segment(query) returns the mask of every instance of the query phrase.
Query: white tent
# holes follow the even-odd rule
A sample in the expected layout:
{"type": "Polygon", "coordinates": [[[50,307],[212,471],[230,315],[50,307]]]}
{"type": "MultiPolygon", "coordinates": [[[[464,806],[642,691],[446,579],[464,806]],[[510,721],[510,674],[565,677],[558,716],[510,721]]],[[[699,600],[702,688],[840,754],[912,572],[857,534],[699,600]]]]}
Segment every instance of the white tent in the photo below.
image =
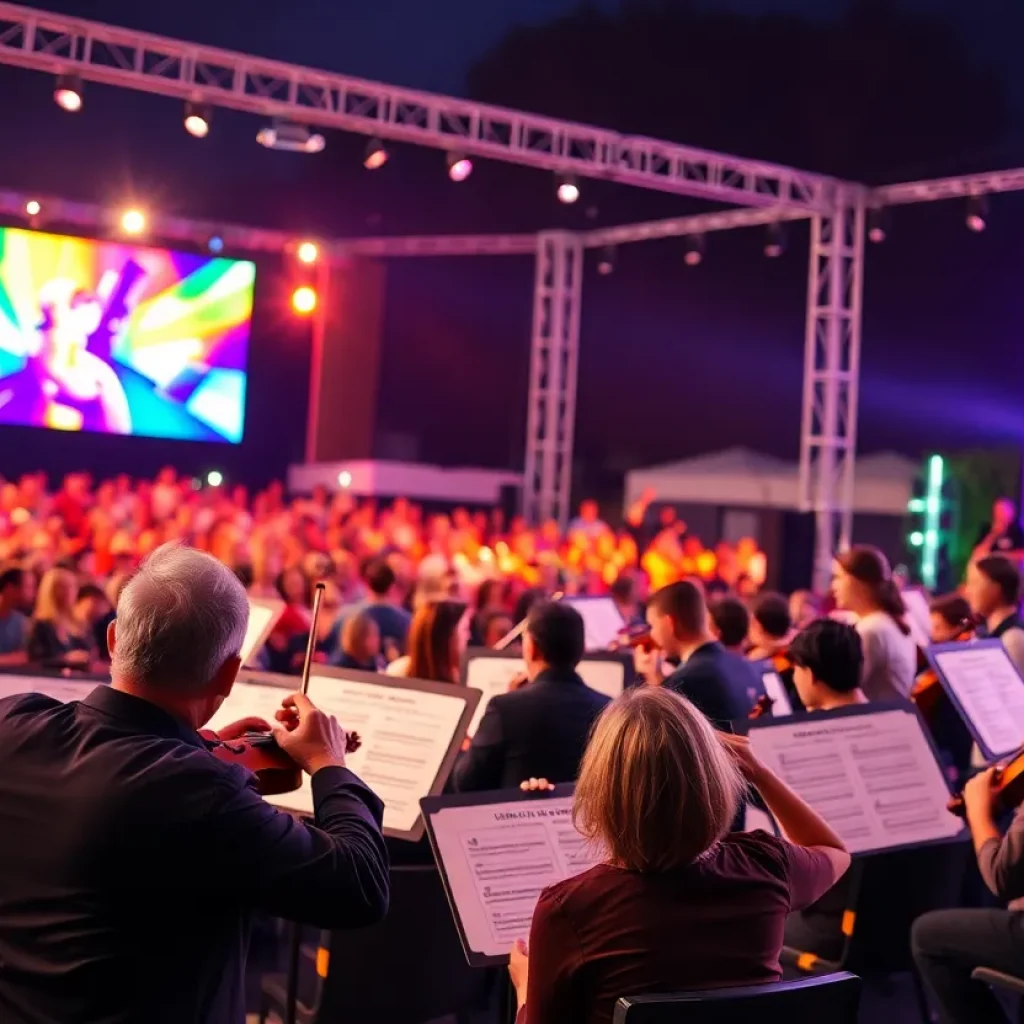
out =
{"type": "MultiPolygon", "coordinates": [[[[628,472],[625,481],[625,503],[626,509],[650,488],[655,494],[658,502],[798,510],[798,465],[740,447],[672,463],[628,472]]],[[[857,458],[853,508],[856,513],[903,515],[913,494],[914,483],[920,472],[920,464],[895,453],[886,452],[857,458]]]]}

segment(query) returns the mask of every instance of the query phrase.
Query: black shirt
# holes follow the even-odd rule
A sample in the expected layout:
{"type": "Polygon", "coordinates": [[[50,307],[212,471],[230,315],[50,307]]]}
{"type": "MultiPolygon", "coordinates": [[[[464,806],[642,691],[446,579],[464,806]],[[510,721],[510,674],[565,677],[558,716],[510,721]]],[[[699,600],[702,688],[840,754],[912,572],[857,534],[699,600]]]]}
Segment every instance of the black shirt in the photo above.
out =
{"type": "Polygon", "coordinates": [[[682,666],[664,681],[665,686],[686,697],[718,728],[725,728],[729,722],[747,719],[757,701],[765,692],[760,672],[754,663],[724,648],[719,642],[709,642],[693,651],[682,666]]]}
{"type": "Polygon", "coordinates": [[[350,771],[325,767],[312,778],[315,827],[275,809],[256,794],[248,771],[217,760],[194,731],[143,699],[101,685],[85,701],[62,704],[38,693],[0,699],[0,1022],[8,1024],[240,1024],[244,1019],[244,971],[250,912],[258,910],[329,929],[379,921],[388,903],[387,860],[380,825],[383,804],[350,771]]]}
{"type": "MultiPolygon", "coordinates": [[[[993,539],[990,551],[994,555],[1003,554],[1007,552],[1024,550],[1024,531],[1019,522],[1015,521],[993,539]]],[[[985,523],[981,529],[976,542],[976,546],[986,540],[992,527],[990,523],[985,523]]]]}

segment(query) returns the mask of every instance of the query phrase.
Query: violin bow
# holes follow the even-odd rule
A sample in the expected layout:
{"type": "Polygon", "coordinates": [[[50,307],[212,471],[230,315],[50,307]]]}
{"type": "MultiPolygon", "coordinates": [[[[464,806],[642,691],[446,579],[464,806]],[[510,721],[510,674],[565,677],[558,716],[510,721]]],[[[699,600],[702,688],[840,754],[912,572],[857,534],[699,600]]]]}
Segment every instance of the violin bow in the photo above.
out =
{"type": "Polygon", "coordinates": [[[325,589],[325,582],[316,582],[315,588],[310,629],[302,672],[301,683],[301,693],[307,696],[309,687],[311,667],[317,641],[317,629],[322,599],[325,589]]]}

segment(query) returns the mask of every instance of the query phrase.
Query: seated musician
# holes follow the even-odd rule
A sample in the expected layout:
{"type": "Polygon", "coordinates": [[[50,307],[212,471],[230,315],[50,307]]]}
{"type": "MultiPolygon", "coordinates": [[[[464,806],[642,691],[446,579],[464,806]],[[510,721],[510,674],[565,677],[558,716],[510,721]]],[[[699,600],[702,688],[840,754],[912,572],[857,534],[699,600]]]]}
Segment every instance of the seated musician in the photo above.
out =
{"type": "Polygon", "coordinates": [[[615,1002],[620,996],[779,981],[779,960],[785,914],[818,898],[848,869],[850,858],[837,834],[808,806],[755,758],[746,738],[716,733],[690,703],[662,686],[626,690],[600,717],[585,755],[575,795],[574,819],[578,828],[607,852],[604,862],[543,891],[534,912],[528,946],[520,941],[512,952],[509,970],[517,993],[520,1024],[611,1024],[615,1002]],[[744,776],[758,791],[790,839],[780,840],[762,831],[728,833],[744,789],[744,776]]]}
{"type": "Polygon", "coordinates": [[[741,656],[745,653],[750,625],[750,616],[744,603],[735,597],[726,595],[709,601],[708,608],[711,631],[725,649],[741,656]]]}
{"type": "Polygon", "coordinates": [[[489,702],[468,750],[462,754],[453,771],[453,788],[462,792],[515,787],[530,777],[544,778],[554,783],[574,782],[593,722],[608,703],[610,698],[588,687],[575,670],[585,652],[585,631],[582,617],[574,608],[561,602],[545,601],[532,606],[523,637],[523,657],[526,664],[528,683],[494,698],[489,702]]]}
{"type": "Polygon", "coordinates": [[[980,872],[987,887],[998,899],[1009,903],[1009,909],[952,909],[927,912],[914,923],[911,936],[912,952],[919,972],[938,1007],[942,1024],[1006,1024],[1008,1019],[987,985],[970,980],[972,971],[980,966],[1024,978],[1024,808],[1018,808],[1006,834],[1002,836],[995,821],[1001,812],[993,782],[992,767],[969,779],[964,789],[964,804],[980,872]]]}
{"type": "Polygon", "coordinates": [[[747,653],[750,660],[769,660],[780,654],[784,654],[793,635],[793,629],[788,600],[781,594],[768,592],[761,595],[753,602],[750,629],[751,648],[747,653]]]}
{"type": "Polygon", "coordinates": [[[974,617],[969,602],[957,592],[933,598],[929,604],[930,640],[934,643],[942,643],[953,642],[963,637],[974,617]]]}
{"type": "MultiPolygon", "coordinates": [[[[198,732],[231,694],[248,622],[248,597],[230,569],[200,551],[167,545],[154,552],[124,589],[109,634],[113,684],[97,686],[86,699],[64,704],[38,693],[0,699],[0,1019],[6,1024],[51,1021],[225,1024],[243,1020],[248,921],[255,910],[328,929],[374,923],[387,911],[389,888],[379,799],[345,767],[346,735],[335,719],[317,710],[302,693],[284,697],[275,734],[280,746],[311,778],[315,826],[274,808],[252,789],[253,776],[242,767],[218,759],[198,732]]],[[[236,738],[265,724],[249,719],[221,730],[222,738],[236,738]]]]}
{"type": "Polygon", "coordinates": [[[971,563],[967,571],[965,593],[972,611],[981,621],[976,635],[1001,639],[1011,660],[1020,672],[1024,675],[1024,621],[1020,618],[1019,605],[1021,580],[1019,571],[1014,563],[1000,556],[993,555],[971,563]]]}
{"type": "MultiPolygon", "coordinates": [[[[828,619],[818,619],[797,635],[790,645],[789,655],[793,663],[794,685],[802,704],[809,712],[824,711],[867,703],[867,698],[859,686],[863,669],[863,654],[860,637],[853,627],[828,619]]],[[[785,945],[827,960],[837,960],[841,955],[844,941],[841,928],[843,914],[847,901],[847,889],[843,879],[820,899],[806,908],[788,915],[785,932],[785,945]]]]}

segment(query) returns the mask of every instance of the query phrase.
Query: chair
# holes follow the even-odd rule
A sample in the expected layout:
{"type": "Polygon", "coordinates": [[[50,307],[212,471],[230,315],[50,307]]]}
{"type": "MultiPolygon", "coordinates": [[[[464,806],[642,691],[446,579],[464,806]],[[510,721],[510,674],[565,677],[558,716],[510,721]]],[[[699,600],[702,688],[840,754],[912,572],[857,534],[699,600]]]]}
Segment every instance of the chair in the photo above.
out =
{"type": "Polygon", "coordinates": [[[619,998],[614,1011],[613,1024],[748,1024],[752,1021],[765,1024],[856,1024],[860,995],[860,978],[848,973],[838,973],[794,981],[675,994],[619,998]]]}
{"type": "MultiPolygon", "coordinates": [[[[315,962],[317,976],[310,1002],[299,1001],[295,1018],[299,1024],[419,1024],[449,1015],[461,1018],[470,1010],[480,977],[466,962],[436,866],[392,866],[390,911],[384,921],[365,929],[322,932],[318,949],[306,949],[304,959],[315,962]]],[[[284,974],[272,974],[263,978],[259,1022],[265,1024],[271,1011],[284,1020],[287,980],[284,974]]],[[[300,993],[309,988],[303,985],[300,971],[300,993]]]]}

